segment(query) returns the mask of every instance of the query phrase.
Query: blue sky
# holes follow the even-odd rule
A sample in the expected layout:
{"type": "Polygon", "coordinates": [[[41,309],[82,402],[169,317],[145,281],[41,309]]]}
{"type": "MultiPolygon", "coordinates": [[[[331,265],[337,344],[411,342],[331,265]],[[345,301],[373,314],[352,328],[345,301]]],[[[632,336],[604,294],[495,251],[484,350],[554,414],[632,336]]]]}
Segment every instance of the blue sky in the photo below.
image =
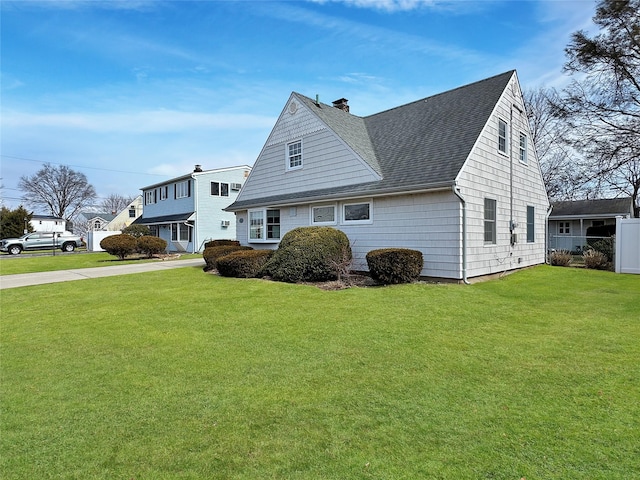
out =
{"type": "Polygon", "coordinates": [[[580,29],[591,31],[596,2],[588,0],[505,1],[495,0],[462,0],[224,1],[96,0],[0,1],[1,17],[1,180],[4,205],[14,208],[20,204],[19,177],[36,173],[45,162],[67,165],[85,174],[101,199],[111,194],[138,195],[141,187],[190,172],[197,163],[205,169],[253,164],[292,90],[327,103],[342,97],[348,98],[352,114],[364,116],[516,68],[523,89],[545,86],[562,87],[568,80],[563,74],[564,50],[572,33],[580,29]]]}

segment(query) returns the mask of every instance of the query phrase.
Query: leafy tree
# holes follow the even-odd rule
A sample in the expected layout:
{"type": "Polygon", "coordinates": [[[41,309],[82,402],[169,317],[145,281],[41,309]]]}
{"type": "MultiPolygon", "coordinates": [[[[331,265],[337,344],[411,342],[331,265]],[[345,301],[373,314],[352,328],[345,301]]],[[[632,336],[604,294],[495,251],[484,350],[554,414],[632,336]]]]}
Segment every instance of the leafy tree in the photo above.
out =
{"type": "Polygon", "coordinates": [[[558,102],[554,104],[555,113],[572,127],[571,139],[572,145],[592,161],[590,174],[600,187],[616,194],[633,196],[636,217],[639,213],[640,167],[640,0],[601,0],[592,21],[601,29],[593,38],[583,31],[575,32],[566,50],[567,58],[565,68],[574,78],[568,87],[564,89],[558,102]]]}
{"type": "Polygon", "coordinates": [[[23,236],[25,227],[28,232],[34,232],[33,228],[29,222],[31,220],[33,213],[29,213],[23,206],[21,206],[14,210],[9,209],[3,206],[0,210],[0,238],[13,238],[23,236]]]}
{"type": "Polygon", "coordinates": [[[68,220],[72,219],[81,209],[92,202],[96,196],[95,188],[88,183],[86,176],[65,166],[56,167],[46,163],[43,168],[31,176],[21,176],[18,187],[24,191],[23,199],[27,205],[39,210],[43,210],[54,216],[68,220]]]}

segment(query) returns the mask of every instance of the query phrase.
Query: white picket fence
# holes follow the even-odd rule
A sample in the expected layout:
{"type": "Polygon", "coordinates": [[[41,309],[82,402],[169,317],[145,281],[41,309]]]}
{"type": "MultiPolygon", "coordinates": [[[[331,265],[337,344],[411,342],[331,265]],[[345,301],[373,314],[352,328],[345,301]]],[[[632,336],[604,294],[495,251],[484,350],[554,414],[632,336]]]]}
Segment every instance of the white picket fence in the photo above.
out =
{"type": "Polygon", "coordinates": [[[640,274],[640,218],[624,218],[618,217],[616,220],[616,239],[615,262],[615,273],[621,273],[640,274]]]}

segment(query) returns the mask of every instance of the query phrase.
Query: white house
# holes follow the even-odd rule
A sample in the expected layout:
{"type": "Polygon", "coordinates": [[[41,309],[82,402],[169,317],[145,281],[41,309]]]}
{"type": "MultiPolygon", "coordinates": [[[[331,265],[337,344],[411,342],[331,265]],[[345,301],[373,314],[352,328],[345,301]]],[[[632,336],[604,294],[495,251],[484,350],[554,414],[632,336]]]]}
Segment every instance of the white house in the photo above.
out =
{"type": "Polygon", "coordinates": [[[401,247],[420,250],[424,258],[423,276],[461,280],[542,263],[545,259],[545,228],[549,204],[530,132],[519,82],[515,70],[494,77],[365,117],[350,114],[347,99],[340,99],[330,106],[294,92],[290,96],[258,157],[243,189],[227,210],[237,215],[237,238],[243,245],[275,249],[283,235],[297,226],[328,225],[344,231],[350,239],[354,257],[354,269],[367,270],[365,254],[374,248],[401,247]]]}
{"type": "Polygon", "coordinates": [[[35,232],[64,232],[66,229],[66,221],[63,219],[58,217],[46,215],[32,215],[31,219],[29,223],[35,232]]]}
{"type": "Polygon", "coordinates": [[[565,250],[579,253],[587,244],[587,228],[610,225],[611,231],[615,231],[616,217],[627,218],[634,218],[633,197],[624,197],[624,198],[565,201],[553,202],[549,222],[549,250],[565,250]]]}
{"type": "Polygon", "coordinates": [[[167,181],[143,187],[143,214],[132,224],[148,225],[154,235],[167,240],[168,251],[181,252],[198,252],[202,250],[205,242],[215,239],[235,239],[236,228],[234,215],[223,210],[229,203],[234,201],[249,174],[251,167],[246,165],[209,170],[202,170],[199,164],[193,172],[167,181]]]}

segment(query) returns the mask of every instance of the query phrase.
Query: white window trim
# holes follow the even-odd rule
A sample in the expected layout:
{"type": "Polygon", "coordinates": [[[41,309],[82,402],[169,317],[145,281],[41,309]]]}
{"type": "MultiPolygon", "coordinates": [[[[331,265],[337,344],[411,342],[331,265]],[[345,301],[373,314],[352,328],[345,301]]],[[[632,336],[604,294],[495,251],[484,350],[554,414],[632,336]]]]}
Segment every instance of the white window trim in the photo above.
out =
{"type": "Polygon", "coordinates": [[[518,158],[521,164],[528,165],[528,145],[529,141],[526,133],[521,131],[518,137],[518,158]],[[524,149],[521,143],[523,137],[525,140],[524,149]],[[521,152],[524,152],[524,161],[522,158],[521,152]]]}
{"type": "Polygon", "coordinates": [[[337,225],[337,217],[338,213],[337,209],[337,205],[335,204],[317,204],[311,205],[311,208],[309,209],[310,215],[310,225],[337,225]],[[335,220],[326,222],[314,222],[314,209],[319,208],[326,208],[328,207],[333,207],[334,219],[335,220]]]}
{"type": "Polygon", "coordinates": [[[366,200],[344,202],[341,207],[341,212],[342,224],[346,225],[369,224],[373,224],[373,199],[364,199],[366,200]],[[358,205],[361,204],[369,204],[369,219],[363,220],[346,220],[345,208],[350,205],[358,205]]]}
{"type": "Polygon", "coordinates": [[[177,182],[176,185],[176,199],[186,198],[189,197],[189,180],[184,180],[186,181],[177,182]]]}
{"type": "Polygon", "coordinates": [[[497,245],[498,241],[498,204],[497,199],[489,197],[484,197],[483,202],[483,238],[484,246],[490,247],[497,245]],[[490,200],[494,202],[494,207],[495,207],[493,220],[486,220],[486,205],[485,200],[490,200]],[[493,237],[490,242],[485,239],[486,227],[486,222],[489,221],[493,223],[493,237]]]}
{"type": "Polygon", "coordinates": [[[498,142],[497,149],[498,153],[502,155],[508,156],[509,148],[510,148],[509,143],[510,134],[509,131],[509,125],[507,121],[499,117],[498,120],[497,138],[498,142]],[[504,123],[505,127],[505,151],[500,150],[500,123],[504,123]]]}
{"type": "Polygon", "coordinates": [[[248,243],[279,243],[282,237],[282,209],[278,208],[262,208],[258,209],[254,209],[248,210],[247,215],[247,239],[248,243]],[[267,238],[267,210],[280,210],[280,238],[267,238]],[[251,238],[251,214],[256,212],[262,212],[262,238],[257,239],[251,238]]]}
{"type": "Polygon", "coordinates": [[[293,171],[298,170],[303,168],[304,162],[304,146],[302,138],[285,143],[285,161],[286,171],[293,171]],[[296,143],[300,143],[301,154],[301,164],[293,167],[290,165],[289,146],[296,143]]]}
{"type": "Polygon", "coordinates": [[[145,204],[148,205],[152,205],[156,203],[155,200],[154,190],[147,190],[149,191],[145,191],[145,204]]]}

